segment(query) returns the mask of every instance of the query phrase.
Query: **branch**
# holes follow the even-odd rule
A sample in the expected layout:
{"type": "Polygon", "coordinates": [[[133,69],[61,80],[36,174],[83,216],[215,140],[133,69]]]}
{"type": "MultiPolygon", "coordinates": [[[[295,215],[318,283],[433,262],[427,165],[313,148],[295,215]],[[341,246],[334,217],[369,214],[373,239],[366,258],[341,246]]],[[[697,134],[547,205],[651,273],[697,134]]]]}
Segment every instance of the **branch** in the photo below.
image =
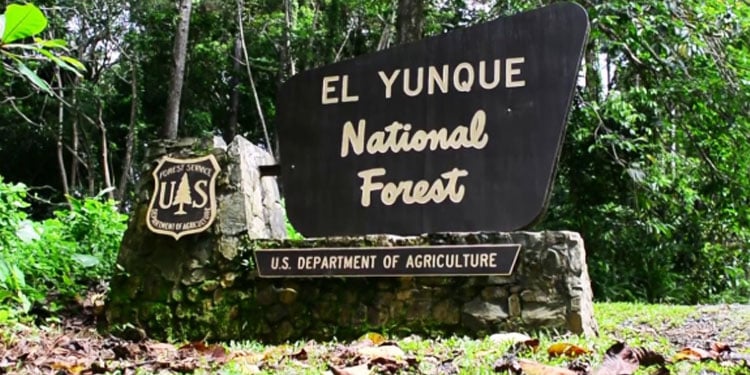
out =
{"type": "Polygon", "coordinates": [[[245,64],[254,98],[265,139],[267,149],[272,156],[275,155],[271,146],[270,140],[265,120],[263,114],[253,77],[244,36],[243,17],[243,7],[242,0],[237,0],[238,12],[238,21],[243,54],[246,64],[245,64]]]}

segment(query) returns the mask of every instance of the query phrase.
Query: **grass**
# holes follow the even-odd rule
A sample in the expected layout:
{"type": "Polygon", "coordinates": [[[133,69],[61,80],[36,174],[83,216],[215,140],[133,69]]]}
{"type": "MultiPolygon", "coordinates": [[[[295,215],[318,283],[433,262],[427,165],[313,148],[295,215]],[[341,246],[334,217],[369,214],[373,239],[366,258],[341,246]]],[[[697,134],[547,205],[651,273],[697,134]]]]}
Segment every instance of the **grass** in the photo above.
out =
{"type": "MultiPolygon", "coordinates": [[[[662,354],[668,359],[681,349],[662,334],[669,331],[671,336],[691,319],[699,317],[700,313],[696,306],[653,305],[626,303],[596,303],[595,316],[599,325],[599,337],[587,337],[551,332],[539,332],[529,335],[540,340],[539,350],[535,352],[527,351],[519,353],[517,357],[530,359],[549,365],[566,367],[571,358],[549,358],[547,348],[554,343],[565,342],[592,350],[591,354],[578,358],[588,362],[595,368],[600,364],[607,348],[617,341],[624,341],[634,347],[643,347],[662,354]]],[[[497,344],[488,338],[476,339],[465,337],[442,337],[428,338],[415,335],[403,338],[392,338],[406,354],[417,359],[417,368],[402,373],[441,373],[435,370],[446,363],[451,363],[456,366],[460,374],[494,374],[493,363],[509,353],[511,343],[497,344]]],[[[337,352],[344,344],[335,342],[312,343],[299,342],[279,347],[267,347],[255,342],[233,343],[229,346],[235,350],[244,350],[254,354],[255,363],[248,364],[247,357],[241,357],[228,363],[221,371],[225,374],[241,374],[258,371],[262,374],[326,374],[327,364],[336,360],[337,352]],[[289,355],[305,349],[309,358],[305,361],[294,360],[289,355]],[[260,363],[271,364],[262,370],[256,367],[260,363]],[[247,365],[253,366],[250,372],[247,365]]],[[[729,366],[710,361],[697,363],[684,361],[668,365],[672,374],[697,374],[704,370],[710,373],[734,375],[750,373],[750,368],[741,365],[729,366]]],[[[750,313],[745,316],[737,316],[736,324],[741,327],[750,320],[750,313]]],[[[654,368],[638,369],[637,374],[652,374],[654,368]]],[[[731,335],[731,331],[722,334],[731,335]]]]}
{"type": "MultiPolygon", "coordinates": [[[[726,341],[738,348],[744,344],[743,351],[750,356],[750,329],[750,307],[649,305],[626,303],[596,303],[595,316],[599,326],[599,335],[595,337],[583,337],[564,333],[547,331],[525,333],[539,340],[538,351],[526,349],[513,351],[511,342],[497,343],[488,338],[478,339],[467,337],[433,337],[413,335],[406,337],[383,337],[375,333],[369,333],[368,338],[375,342],[388,339],[396,342],[404,356],[384,356],[400,363],[398,368],[408,368],[403,364],[410,358],[415,366],[397,373],[410,374],[438,374],[447,373],[470,374],[495,374],[494,363],[510,354],[548,365],[566,367],[573,359],[562,357],[551,358],[546,350],[555,343],[568,343],[592,351],[576,360],[589,363],[594,370],[600,365],[606,350],[616,341],[625,341],[632,347],[641,347],[660,353],[669,360],[689,338],[701,337],[702,324],[716,324],[724,329],[718,331],[718,339],[726,341]],[[710,322],[700,319],[707,314],[711,317],[710,322]]],[[[195,373],[200,374],[218,373],[227,375],[244,374],[326,374],[330,363],[340,368],[358,364],[360,343],[332,341],[323,342],[298,342],[281,345],[268,345],[255,341],[231,342],[220,344],[227,349],[229,361],[217,369],[215,365],[208,364],[209,358],[203,358],[195,373]]],[[[730,366],[712,361],[698,362],[683,361],[668,365],[671,374],[704,374],[750,375],[750,366],[737,363],[730,366]]],[[[0,323],[0,359],[4,344],[7,349],[22,338],[28,341],[55,340],[50,327],[0,323]]],[[[654,368],[639,369],[635,374],[654,374],[654,368]]],[[[136,374],[148,374],[148,369],[138,368],[136,374]]]]}

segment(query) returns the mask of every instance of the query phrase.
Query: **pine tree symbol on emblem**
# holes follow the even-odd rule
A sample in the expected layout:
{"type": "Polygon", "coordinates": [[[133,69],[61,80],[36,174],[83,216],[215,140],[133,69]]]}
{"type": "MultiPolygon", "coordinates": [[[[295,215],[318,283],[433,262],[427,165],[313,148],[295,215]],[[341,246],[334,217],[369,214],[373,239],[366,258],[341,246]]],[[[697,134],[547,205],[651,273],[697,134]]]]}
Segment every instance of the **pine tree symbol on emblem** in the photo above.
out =
{"type": "Polygon", "coordinates": [[[190,187],[187,173],[183,173],[182,177],[177,190],[175,199],[172,206],[179,204],[179,209],[173,214],[178,215],[184,215],[187,213],[184,209],[184,204],[191,204],[192,202],[190,187]]]}

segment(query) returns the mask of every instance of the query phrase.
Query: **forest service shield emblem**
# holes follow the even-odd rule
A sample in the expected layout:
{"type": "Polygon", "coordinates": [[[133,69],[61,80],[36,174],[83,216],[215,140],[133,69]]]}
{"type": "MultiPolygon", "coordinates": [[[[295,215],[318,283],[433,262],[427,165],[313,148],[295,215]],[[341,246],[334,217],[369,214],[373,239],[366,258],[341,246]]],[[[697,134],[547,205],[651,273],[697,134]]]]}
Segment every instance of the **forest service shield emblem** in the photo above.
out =
{"type": "Polygon", "coordinates": [[[165,156],[159,163],[153,172],[154,188],[147,213],[147,226],[154,233],[169,235],[177,240],[183,236],[204,231],[213,223],[216,213],[215,181],[220,169],[214,155],[209,155],[203,157],[187,159],[177,159],[165,156]]]}

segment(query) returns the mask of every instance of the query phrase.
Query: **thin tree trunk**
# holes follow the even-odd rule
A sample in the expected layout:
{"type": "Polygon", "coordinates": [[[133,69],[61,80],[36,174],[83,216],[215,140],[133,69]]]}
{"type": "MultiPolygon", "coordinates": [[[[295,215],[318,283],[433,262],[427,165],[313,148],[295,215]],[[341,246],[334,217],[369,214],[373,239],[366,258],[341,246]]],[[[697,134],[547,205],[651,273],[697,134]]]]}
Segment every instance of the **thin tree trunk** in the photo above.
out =
{"type": "Polygon", "coordinates": [[[284,38],[282,44],[281,53],[282,63],[284,67],[284,74],[288,74],[288,78],[296,74],[296,63],[291,51],[291,42],[292,28],[295,22],[294,11],[291,4],[292,0],[284,0],[285,20],[285,26],[283,32],[283,36],[284,38]]]}
{"type": "Polygon", "coordinates": [[[64,158],[63,136],[64,128],[64,99],[63,82],[59,67],[55,67],[55,71],[56,79],[58,83],[58,94],[60,98],[58,105],[58,128],[56,144],[58,164],[63,192],[67,200],[69,193],[69,187],[64,158]]]}
{"type": "Polygon", "coordinates": [[[108,144],[106,127],[103,121],[103,107],[100,101],[98,111],[98,117],[97,121],[101,134],[101,157],[103,176],[106,191],[109,199],[114,199],[113,185],[111,177],[109,162],[108,144]]]}
{"type": "MultiPolygon", "coordinates": [[[[80,157],[78,152],[80,143],[79,136],[79,115],[76,113],[73,117],[71,127],[72,148],[68,151],[72,154],[70,165],[70,186],[74,189],[81,189],[79,178],[80,157]]],[[[77,102],[77,94],[75,88],[74,88],[71,95],[72,95],[71,103],[73,108],[76,108],[77,102]]]]}
{"type": "Polygon", "coordinates": [[[584,62],[586,70],[586,84],[585,91],[587,94],[586,101],[599,103],[602,84],[599,73],[598,53],[595,42],[591,41],[586,49],[584,62]]]}
{"type": "Polygon", "coordinates": [[[240,36],[238,35],[235,41],[233,56],[233,71],[230,83],[230,99],[229,118],[223,136],[224,140],[229,143],[233,140],[237,133],[238,127],[239,97],[239,84],[241,71],[242,47],[242,42],[240,36]]]}
{"type": "Polygon", "coordinates": [[[136,58],[131,58],[131,97],[130,116],[128,128],[128,132],[126,138],[126,145],[124,158],[118,186],[116,193],[116,199],[123,203],[127,187],[131,179],[131,174],[134,146],[137,133],[136,125],[138,110],[138,83],[137,79],[138,75],[136,58]]]}
{"type": "Polygon", "coordinates": [[[401,44],[415,41],[421,39],[423,32],[425,19],[424,14],[424,0],[398,0],[396,27],[396,44],[401,44]]]}
{"type": "Polygon", "coordinates": [[[184,79],[184,74],[187,51],[187,47],[192,0],[181,0],[180,9],[180,19],[175,37],[173,56],[173,68],[171,76],[164,125],[162,129],[162,137],[166,139],[173,139],[177,138],[177,134],[180,112],[180,102],[184,79]]]}
{"type": "Polygon", "coordinates": [[[244,58],[248,76],[255,102],[265,139],[267,150],[271,155],[274,155],[269,135],[256,88],[253,77],[249,58],[244,37],[243,18],[243,0],[237,0],[238,12],[238,21],[241,41],[244,58]]]}

